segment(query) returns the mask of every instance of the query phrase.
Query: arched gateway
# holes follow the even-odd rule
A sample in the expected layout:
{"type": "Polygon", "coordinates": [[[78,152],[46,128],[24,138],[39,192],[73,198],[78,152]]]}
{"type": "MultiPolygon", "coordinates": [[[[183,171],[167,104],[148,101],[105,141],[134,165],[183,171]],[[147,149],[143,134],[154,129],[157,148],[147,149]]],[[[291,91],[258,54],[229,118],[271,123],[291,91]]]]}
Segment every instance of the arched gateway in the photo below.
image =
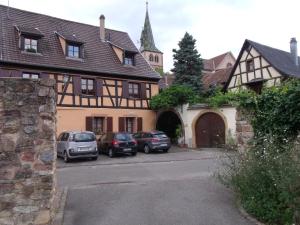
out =
{"type": "Polygon", "coordinates": [[[219,115],[215,113],[211,112],[207,112],[200,116],[197,121],[195,126],[196,146],[199,147],[217,147],[221,146],[225,144],[225,124],[223,118],[219,115]]]}
{"type": "Polygon", "coordinates": [[[183,123],[179,114],[175,111],[171,110],[166,110],[168,111],[163,111],[158,113],[157,115],[156,128],[157,130],[164,131],[171,140],[173,143],[177,141],[176,136],[176,130],[178,127],[182,127],[183,137],[184,135],[183,123]]]}

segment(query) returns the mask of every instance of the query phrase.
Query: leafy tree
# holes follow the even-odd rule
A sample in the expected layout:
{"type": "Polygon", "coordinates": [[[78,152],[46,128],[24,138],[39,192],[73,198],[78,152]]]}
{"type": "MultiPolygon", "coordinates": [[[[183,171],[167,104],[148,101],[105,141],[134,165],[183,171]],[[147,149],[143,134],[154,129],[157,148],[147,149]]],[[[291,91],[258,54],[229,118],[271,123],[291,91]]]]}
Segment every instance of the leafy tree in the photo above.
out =
{"type": "Polygon", "coordinates": [[[152,98],[150,102],[150,105],[151,109],[155,110],[162,109],[166,109],[178,106],[187,103],[192,103],[196,101],[198,97],[197,96],[189,87],[180,85],[173,85],[165,89],[160,93],[152,98]]]}
{"type": "Polygon", "coordinates": [[[179,50],[173,49],[174,67],[172,71],[175,75],[175,79],[174,83],[187,86],[191,88],[195,93],[200,94],[203,92],[202,81],[202,74],[203,64],[200,55],[196,49],[195,45],[196,41],[191,35],[186,32],[183,38],[179,43],[179,50]]]}

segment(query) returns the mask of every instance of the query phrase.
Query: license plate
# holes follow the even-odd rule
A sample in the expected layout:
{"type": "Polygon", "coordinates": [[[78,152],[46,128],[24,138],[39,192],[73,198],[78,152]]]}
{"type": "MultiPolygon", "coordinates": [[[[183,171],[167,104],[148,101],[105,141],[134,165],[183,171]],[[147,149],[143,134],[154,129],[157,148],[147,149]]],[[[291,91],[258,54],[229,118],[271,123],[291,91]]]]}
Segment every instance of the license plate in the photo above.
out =
{"type": "Polygon", "coordinates": [[[124,151],[131,151],[131,148],[124,148],[124,151]]]}
{"type": "Polygon", "coordinates": [[[88,151],[90,149],[88,148],[78,148],[78,151],[82,151],[80,152],[84,151],[88,151]]]}
{"type": "Polygon", "coordinates": [[[162,144],[159,146],[164,147],[168,146],[166,145],[168,144],[162,144]]]}

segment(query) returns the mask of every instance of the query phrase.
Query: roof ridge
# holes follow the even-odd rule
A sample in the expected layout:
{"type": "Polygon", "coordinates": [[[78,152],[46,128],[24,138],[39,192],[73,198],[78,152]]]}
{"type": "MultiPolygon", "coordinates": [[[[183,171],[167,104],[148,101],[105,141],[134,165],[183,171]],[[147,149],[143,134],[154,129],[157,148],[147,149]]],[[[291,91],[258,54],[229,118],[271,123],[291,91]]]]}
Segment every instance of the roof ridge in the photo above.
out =
{"type": "MultiPolygon", "coordinates": [[[[246,41],[252,44],[252,43],[262,46],[272,49],[278,51],[289,54],[292,54],[288,51],[287,51],[280,49],[276,48],[263,44],[257,42],[247,39],[246,40],[246,41]]],[[[297,57],[300,58],[300,56],[297,57]]]]}
{"type": "MultiPolygon", "coordinates": [[[[29,13],[37,15],[44,16],[55,19],[60,20],[67,22],[75,23],[77,24],[89,26],[97,28],[99,28],[98,26],[94,25],[81,22],[69,20],[53,16],[52,16],[45,14],[35,12],[21,9],[9,6],[10,7],[0,4],[0,7],[14,9],[12,10],[17,10],[22,12],[29,13]]],[[[107,30],[123,33],[129,34],[127,32],[114,29],[108,28],[104,28],[107,30]]]]}

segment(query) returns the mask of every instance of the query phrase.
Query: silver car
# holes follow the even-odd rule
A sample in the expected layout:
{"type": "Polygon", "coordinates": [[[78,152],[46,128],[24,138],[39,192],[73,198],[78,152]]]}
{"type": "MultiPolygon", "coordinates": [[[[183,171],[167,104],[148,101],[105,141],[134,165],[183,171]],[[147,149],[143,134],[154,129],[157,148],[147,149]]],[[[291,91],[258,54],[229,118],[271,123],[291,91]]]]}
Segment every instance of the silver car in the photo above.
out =
{"type": "Polygon", "coordinates": [[[95,134],[92,132],[84,131],[86,132],[76,132],[70,131],[72,132],[64,132],[60,134],[57,140],[57,156],[63,158],[65,162],[69,162],[71,159],[80,158],[91,158],[95,160],[97,160],[98,156],[98,152],[96,138],[95,134]]]}

